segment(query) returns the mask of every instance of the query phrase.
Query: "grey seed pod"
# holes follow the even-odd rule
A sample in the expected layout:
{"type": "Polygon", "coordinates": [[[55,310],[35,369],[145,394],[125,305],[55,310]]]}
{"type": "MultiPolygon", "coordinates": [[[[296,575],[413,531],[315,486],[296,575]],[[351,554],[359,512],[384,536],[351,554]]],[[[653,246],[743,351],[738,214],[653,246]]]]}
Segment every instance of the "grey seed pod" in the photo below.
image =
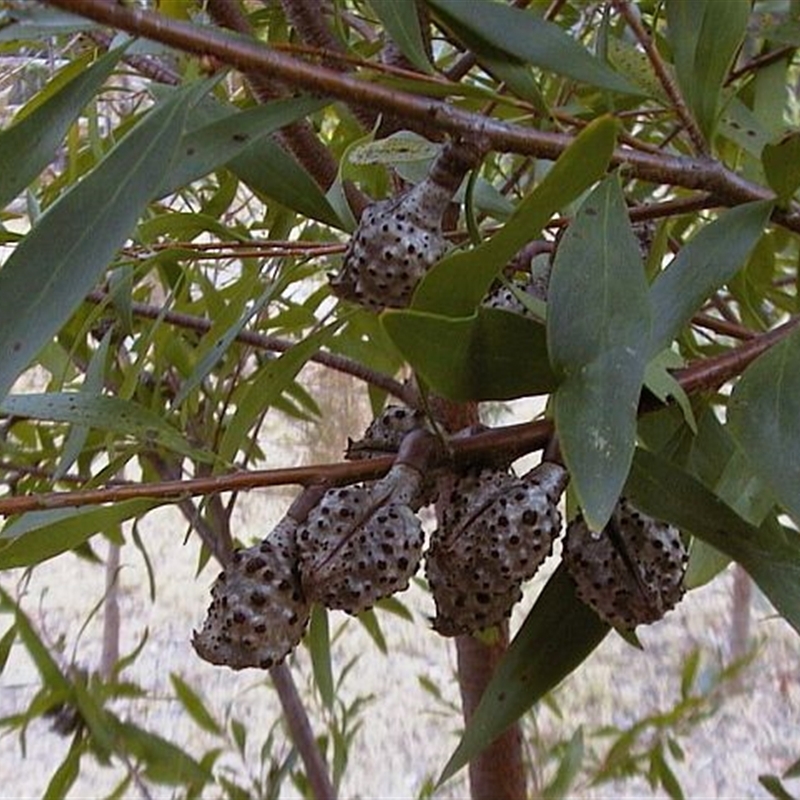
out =
{"type": "Polygon", "coordinates": [[[427,178],[398,197],[376,202],[364,211],[346,251],[342,267],[338,274],[329,276],[331,289],[338,297],[355,302],[373,311],[379,311],[386,307],[404,307],[408,305],[414,290],[428,269],[444,255],[448,247],[442,231],[442,218],[466,172],[479,163],[481,155],[479,148],[472,144],[454,142],[448,144],[434,161],[427,178]]]}
{"type": "Polygon", "coordinates": [[[598,615],[611,626],[626,630],[657,621],[680,600],[684,593],[683,578],[688,557],[678,530],[639,511],[626,499],[621,499],[609,524],[600,534],[590,530],[581,516],[570,522],[565,538],[563,559],[568,571],[575,583],[578,597],[595,610],[598,615]]]}
{"type": "Polygon", "coordinates": [[[192,643],[199,656],[212,664],[226,665],[236,670],[248,667],[267,669],[282,662],[286,655],[300,642],[309,618],[310,606],[302,590],[297,569],[297,551],[295,541],[297,522],[290,517],[285,517],[265,540],[258,545],[235,552],[230,563],[218,577],[212,589],[212,601],[201,630],[195,631],[192,643]]]}
{"type": "Polygon", "coordinates": [[[405,436],[413,430],[427,428],[427,422],[423,412],[400,405],[393,404],[387,406],[373,421],[366,430],[362,438],[357,440],[348,440],[348,446],[346,456],[347,460],[357,460],[366,459],[397,453],[405,436]]]}
{"type": "Polygon", "coordinates": [[[297,538],[302,586],[307,597],[330,608],[357,614],[373,606],[378,600],[406,589],[420,562],[424,539],[420,522],[411,507],[416,506],[422,478],[417,470],[406,464],[396,464],[383,480],[368,484],[329,490],[299,529],[297,538]]]}
{"type": "Polygon", "coordinates": [[[426,555],[426,573],[437,610],[433,625],[438,632],[448,636],[469,633],[497,624],[510,615],[513,606],[522,597],[521,586],[535,574],[552,549],[553,542],[560,532],[561,516],[557,506],[567,481],[566,471],[560,465],[544,462],[519,479],[507,471],[487,469],[469,471],[456,482],[442,514],[442,527],[432,535],[430,548],[426,555]]]}

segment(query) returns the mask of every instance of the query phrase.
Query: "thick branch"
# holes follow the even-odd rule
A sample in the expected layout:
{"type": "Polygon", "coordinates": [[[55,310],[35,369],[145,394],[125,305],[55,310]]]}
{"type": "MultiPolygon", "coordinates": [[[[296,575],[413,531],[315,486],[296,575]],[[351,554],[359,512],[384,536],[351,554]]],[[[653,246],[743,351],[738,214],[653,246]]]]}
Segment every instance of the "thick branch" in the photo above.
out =
{"type": "MultiPolygon", "coordinates": [[[[541,131],[515,124],[502,122],[458,108],[448,101],[423,97],[362,80],[357,77],[306,63],[253,42],[227,35],[222,32],[169,19],[159,14],[97,0],[46,0],[50,4],[132,33],[150,38],[191,53],[211,55],[243,71],[255,70],[303,89],[436,125],[443,130],[458,135],[481,133],[493,149],[555,160],[574,139],[570,135],[541,131]]],[[[627,175],[645,181],[707,191],[714,194],[722,204],[731,205],[774,197],[774,193],[735,174],[716,161],[640,152],[627,148],[617,148],[612,159],[613,164],[625,167],[627,175]]],[[[793,206],[790,214],[776,212],[775,219],[788,228],[800,232],[800,208],[793,206]]]]}

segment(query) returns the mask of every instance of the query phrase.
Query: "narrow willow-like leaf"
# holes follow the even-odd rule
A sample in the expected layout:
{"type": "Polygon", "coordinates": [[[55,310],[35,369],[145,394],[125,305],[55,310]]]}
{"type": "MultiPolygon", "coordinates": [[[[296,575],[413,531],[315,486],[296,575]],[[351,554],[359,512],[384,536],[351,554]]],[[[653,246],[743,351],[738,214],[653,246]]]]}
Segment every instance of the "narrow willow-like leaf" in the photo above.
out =
{"type": "Polygon", "coordinates": [[[416,310],[461,317],[472,314],[498,273],[525,244],[535,238],[554,213],[576,199],[603,175],[609,163],[616,139],[617,124],[611,117],[602,117],[588,125],[560,157],[538,186],[528,195],[502,229],[490,239],[473,249],[448,256],[434,266],[422,280],[415,293],[412,306],[416,310]]]}
{"type": "MultiPolygon", "coordinates": [[[[280,290],[274,283],[270,282],[264,288],[261,294],[244,313],[233,303],[219,313],[215,314],[214,324],[205,337],[199,348],[201,352],[205,350],[192,372],[182,384],[180,389],[172,404],[176,408],[181,405],[193,390],[203,381],[252,317],[260,312],[263,308],[280,290]],[[206,342],[212,343],[209,347],[206,342]]],[[[250,285],[243,287],[250,293],[250,285]]]]}
{"type": "Polygon", "coordinates": [[[0,42],[23,41],[38,39],[46,39],[63,34],[72,34],[97,27],[96,23],[83,17],[39,4],[16,4],[13,8],[3,9],[5,20],[9,23],[0,28],[0,42]]]}
{"type": "Polygon", "coordinates": [[[644,513],[669,522],[703,540],[741,564],[788,623],[800,633],[800,534],[778,523],[774,515],[757,527],[748,523],[712,492],[683,470],[654,454],[638,449],[625,490],[626,494],[644,513]]]}
{"type": "Polygon", "coordinates": [[[125,520],[140,516],[161,503],[161,501],[146,499],[134,499],[105,506],[74,509],[54,509],[30,512],[7,523],[0,533],[0,569],[29,566],[40,563],[77,547],[87,541],[94,534],[105,531],[125,520]]]}
{"type": "Polygon", "coordinates": [[[125,48],[117,48],[105,54],[90,67],[80,72],[62,88],[19,121],[0,133],[0,209],[26,188],[52,160],[69,127],[111,74],[125,48]]]}
{"type": "Polygon", "coordinates": [[[196,179],[233,160],[247,148],[281,128],[325,107],[328,101],[307,97],[278,100],[241,111],[235,111],[191,131],[183,136],[177,151],[175,160],[159,191],[159,195],[168,195],[196,179]]]}
{"type": "Polygon", "coordinates": [[[227,427],[220,443],[218,453],[222,462],[231,462],[237,451],[246,443],[248,432],[259,416],[278,399],[294,380],[297,374],[303,366],[326,341],[333,336],[343,322],[339,321],[313,333],[277,358],[265,365],[239,398],[236,411],[227,427]]]}
{"type": "Polygon", "coordinates": [[[210,773],[185,751],[161,736],[146,730],[133,723],[120,720],[111,716],[116,749],[134,758],[143,764],[146,776],[155,782],[170,785],[193,784],[196,790],[205,785],[211,778],[210,773]]]}
{"type": "Polygon", "coordinates": [[[84,751],[83,741],[79,738],[75,738],[62,762],[53,774],[43,796],[43,800],[60,800],[67,797],[69,791],[80,773],[80,758],[84,751]]]}
{"type": "Polygon", "coordinates": [[[796,331],[761,356],[746,369],[733,393],[728,407],[728,427],[745,454],[749,464],[764,484],[770,488],[783,507],[792,517],[796,523],[800,523],[800,329],[796,331]]]}
{"type": "Polygon", "coordinates": [[[0,413],[14,416],[82,425],[136,438],[147,446],[161,446],[187,456],[207,461],[213,460],[213,455],[191,448],[181,432],[165,421],[155,412],[129,400],[84,392],[65,393],[40,393],[9,395],[0,405],[0,413]]]}
{"type": "Polygon", "coordinates": [[[529,317],[496,309],[481,308],[470,317],[452,318],[411,310],[387,311],[381,315],[381,323],[398,349],[430,387],[443,396],[455,400],[500,400],[548,393],[554,389],[557,382],[549,363],[544,326],[529,317]]]}
{"type": "Polygon", "coordinates": [[[484,0],[426,0],[427,4],[479,58],[485,48],[492,54],[505,53],[545,70],[570,77],[590,85],[626,94],[639,95],[641,90],[613,70],[604,62],[595,57],[556,24],[545,21],[528,11],[484,0]]]}
{"type": "Polygon", "coordinates": [[[432,71],[423,39],[416,3],[412,0],[370,0],[370,4],[391,39],[397,46],[401,52],[418,70],[428,73],[432,71]]]}
{"type": "Polygon", "coordinates": [[[744,38],[750,13],[749,0],[669,0],[666,4],[667,35],[672,50],[677,78],[683,95],[701,130],[710,142],[716,124],[720,106],[721,91],[734,58],[744,38]]]}
{"type": "Polygon", "coordinates": [[[728,210],[712,223],[706,226],[686,244],[666,269],[657,276],[650,289],[650,302],[653,312],[650,352],[652,358],[673,341],[706,299],[717,289],[733,277],[746,263],[768,222],[774,203],[768,200],[749,203],[728,210]]]}
{"type": "MultiPolygon", "coordinates": [[[[275,141],[273,135],[251,138],[238,153],[226,163],[226,168],[255,191],[303,215],[337,228],[342,228],[342,222],[311,175],[288,153],[275,141]]],[[[220,123],[232,115],[240,113],[235,107],[223,105],[207,98],[189,113],[189,125],[194,133],[205,127],[220,123]]],[[[308,97],[289,101],[282,101],[281,109],[287,110],[293,106],[284,103],[311,102],[308,97]]],[[[318,101],[320,107],[324,107],[325,103],[318,101]]]]}
{"type": "Polygon", "coordinates": [[[446,766],[438,783],[446,781],[479,754],[499,735],[582,663],[600,643],[611,629],[587,606],[576,597],[574,584],[562,564],[549,580],[495,671],[455,751],[446,766]]]}
{"type": "Polygon", "coordinates": [[[800,133],[791,133],[775,144],[767,144],[764,148],[762,154],[762,161],[766,178],[770,185],[774,189],[782,203],[787,203],[800,186],[800,133]]]}
{"type": "Polygon", "coordinates": [[[100,276],[117,249],[126,239],[148,201],[153,197],[168,169],[181,135],[188,107],[208,85],[188,86],[148,113],[88,176],[73,187],[48,209],[6,262],[0,274],[0,398],[4,398],[17,377],[64,323],[100,276]]]}
{"type": "Polygon", "coordinates": [[[316,603],[312,609],[308,634],[306,640],[311,657],[314,680],[321,699],[325,707],[330,710],[334,709],[335,693],[331,656],[331,645],[327,609],[316,603]]]}
{"type": "Polygon", "coordinates": [[[647,286],[638,246],[632,231],[618,177],[610,176],[587,198],[561,242],[553,266],[548,295],[547,331],[551,365],[563,378],[554,396],[555,421],[562,452],[587,523],[595,530],[602,530],[610,517],[628,473],[635,445],[638,402],[644,377],[650,331],[650,311],[647,286]]]}
{"type": "Polygon", "coordinates": [[[0,600],[5,608],[13,612],[15,619],[15,626],[20,640],[24,645],[35,665],[45,686],[55,692],[61,693],[66,697],[70,691],[70,684],[51,654],[49,649],[42,641],[27,616],[22,609],[4,589],[0,586],[0,600]]]}
{"type": "Polygon", "coordinates": [[[211,714],[200,696],[178,673],[172,672],[169,677],[177,697],[193,721],[203,730],[216,735],[223,735],[223,730],[211,714]]]}

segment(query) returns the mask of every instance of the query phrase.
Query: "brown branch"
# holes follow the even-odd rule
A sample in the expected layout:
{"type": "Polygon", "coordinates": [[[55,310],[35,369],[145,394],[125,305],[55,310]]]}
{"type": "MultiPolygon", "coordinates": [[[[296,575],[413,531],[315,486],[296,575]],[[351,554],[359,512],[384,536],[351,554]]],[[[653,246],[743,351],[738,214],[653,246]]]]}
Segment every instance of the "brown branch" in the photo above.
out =
{"type": "MultiPolygon", "coordinates": [[[[327,190],[334,182],[337,176],[338,168],[328,149],[319,139],[308,122],[299,121],[286,126],[275,134],[275,140],[296,157],[323,190],[327,190]]],[[[252,29],[237,0],[208,0],[208,10],[213,19],[222,26],[250,38],[255,42],[252,29]]],[[[286,95],[282,87],[258,70],[252,69],[243,72],[255,98],[261,103],[286,95]]]]}
{"type": "Polygon", "coordinates": [[[321,755],[303,703],[299,696],[289,668],[285,663],[270,669],[270,676],[279,698],[293,743],[303,755],[303,760],[312,793],[316,800],[335,800],[336,792],[330,780],[326,765],[321,755]]]}
{"type": "Polygon", "coordinates": [[[699,154],[706,155],[708,151],[708,145],[671,74],[667,68],[651,37],[642,24],[637,12],[627,0],[615,0],[614,4],[644,49],[658,79],[670,100],[678,117],[683,124],[694,146],[699,154]]]}
{"type": "MultiPolygon", "coordinates": [[[[188,497],[234,491],[243,491],[271,486],[328,484],[339,485],[380,478],[390,469],[394,461],[394,456],[384,456],[367,460],[278,469],[242,472],[183,480],[167,480],[156,483],[119,486],[70,492],[58,492],[0,499],[0,515],[7,516],[37,510],[94,505],[140,498],[169,501],[184,500],[188,497]]],[[[550,432],[550,423],[543,421],[510,426],[484,432],[452,443],[451,447],[456,464],[473,461],[483,454],[494,453],[499,449],[515,458],[544,446],[550,432]]],[[[441,463],[449,463],[448,456],[442,456],[441,463]]]]}
{"type": "MultiPolygon", "coordinates": [[[[326,352],[318,352],[309,359],[314,362],[356,378],[383,390],[410,406],[415,407],[419,404],[416,390],[384,374],[371,369],[354,360],[337,354],[326,352]]],[[[161,307],[136,302],[130,304],[132,313],[137,317],[161,320],[170,324],[204,333],[208,332],[212,326],[212,321],[205,318],[174,311],[164,311],[161,307]]],[[[278,337],[261,334],[250,331],[243,331],[236,336],[235,341],[271,352],[286,352],[295,346],[296,342],[278,337]]],[[[100,304],[108,302],[108,294],[99,290],[94,290],[85,298],[91,302],[100,304]]]]}
{"type": "MultiPolygon", "coordinates": [[[[355,76],[308,64],[256,43],[233,38],[221,32],[170,19],[156,13],[96,0],[45,0],[50,4],[135,34],[144,36],[191,53],[211,55],[244,71],[255,70],[308,91],[370,106],[378,110],[433,124],[452,134],[465,135],[480,133],[493,149],[555,160],[574,140],[570,135],[532,129],[518,124],[506,123],[463,110],[444,100],[423,97],[361,80],[355,76]]],[[[774,192],[743,178],[716,161],[635,151],[629,148],[617,148],[613,154],[612,163],[624,167],[627,176],[659,184],[668,184],[710,192],[724,205],[737,205],[745,202],[774,198],[774,192]]],[[[789,213],[775,211],[774,218],[787,228],[800,232],[800,208],[795,203],[789,213]]]]}
{"type": "MultiPolygon", "coordinates": [[[[321,483],[338,485],[379,478],[389,470],[394,460],[392,455],[369,460],[235,473],[215,476],[67,492],[44,493],[0,499],[0,515],[7,516],[38,510],[93,505],[139,498],[173,501],[193,496],[274,486],[295,485],[308,486],[321,483]]],[[[471,463],[501,452],[510,460],[544,447],[552,434],[552,424],[548,419],[492,429],[449,441],[451,453],[433,462],[432,468],[452,461],[456,466],[471,463]]],[[[756,358],[788,335],[800,322],[800,317],[794,317],[776,329],[760,335],[716,357],[705,359],[673,373],[687,394],[715,389],[738,375],[756,358]]],[[[645,398],[641,405],[642,413],[661,406],[654,398],[645,398]]]]}

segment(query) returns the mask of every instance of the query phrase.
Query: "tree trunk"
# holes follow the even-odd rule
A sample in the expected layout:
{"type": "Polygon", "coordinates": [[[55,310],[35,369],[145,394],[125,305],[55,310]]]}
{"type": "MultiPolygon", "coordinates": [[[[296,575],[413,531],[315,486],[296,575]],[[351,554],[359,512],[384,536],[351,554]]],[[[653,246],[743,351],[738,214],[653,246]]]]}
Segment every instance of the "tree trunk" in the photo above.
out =
{"type": "MultiPolygon", "coordinates": [[[[478,757],[469,764],[470,791],[472,800],[524,800],[526,793],[525,771],[522,756],[522,734],[518,724],[514,724],[500,736],[478,757]]],[[[507,624],[503,624],[497,641],[489,645],[471,636],[461,636],[456,639],[458,671],[464,718],[467,723],[472,716],[493,674],[497,664],[507,650],[509,638],[507,624]]]]}

